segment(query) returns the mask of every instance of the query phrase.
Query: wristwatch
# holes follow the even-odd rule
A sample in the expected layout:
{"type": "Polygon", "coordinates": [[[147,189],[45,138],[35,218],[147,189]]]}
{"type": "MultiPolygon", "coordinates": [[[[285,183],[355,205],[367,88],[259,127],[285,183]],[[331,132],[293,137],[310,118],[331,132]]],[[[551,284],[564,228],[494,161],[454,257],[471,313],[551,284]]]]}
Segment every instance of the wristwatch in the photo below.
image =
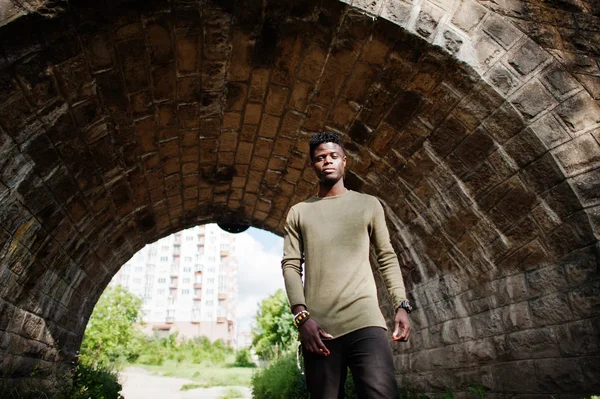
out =
{"type": "Polygon", "coordinates": [[[400,303],[399,308],[403,308],[409,315],[411,313],[413,309],[408,300],[404,300],[400,303]]]}

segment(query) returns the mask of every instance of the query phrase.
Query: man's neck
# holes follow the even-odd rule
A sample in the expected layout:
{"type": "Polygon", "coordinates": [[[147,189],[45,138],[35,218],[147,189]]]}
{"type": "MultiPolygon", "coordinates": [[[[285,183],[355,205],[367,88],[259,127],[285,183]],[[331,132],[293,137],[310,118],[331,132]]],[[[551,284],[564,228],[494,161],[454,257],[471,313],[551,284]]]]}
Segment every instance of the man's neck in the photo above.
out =
{"type": "Polygon", "coordinates": [[[319,183],[318,197],[322,198],[335,196],[343,194],[348,191],[344,185],[343,179],[341,179],[332,186],[327,185],[322,183],[319,183]]]}

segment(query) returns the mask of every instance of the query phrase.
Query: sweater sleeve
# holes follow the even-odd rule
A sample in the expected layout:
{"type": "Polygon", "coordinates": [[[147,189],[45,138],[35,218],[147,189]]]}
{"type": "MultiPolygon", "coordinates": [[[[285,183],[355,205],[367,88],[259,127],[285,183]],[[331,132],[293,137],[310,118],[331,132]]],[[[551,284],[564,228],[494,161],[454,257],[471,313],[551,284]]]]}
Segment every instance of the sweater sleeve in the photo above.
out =
{"type": "Polygon", "coordinates": [[[391,244],[390,238],[385,219],[384,211],[380,202],[374,198],[373,214],[371,223],[371,241],[374,247],[376,257],[379,268],[389,293],[392,299],[392,303],[395,310],[399,307],[401,302],[406,299],[406,293],[398,259],[391,244]]]}
{"type": "Polygon", "coordinates": [[[303,269],[302,270],[303,258],[303,242],[297,214],[292,207],[288,213],[284,230],[284,250],[282,262],[282,269],[286,290],[291,307],[298,305],[302,305],[306,306],[302,277],[303,269]]]}

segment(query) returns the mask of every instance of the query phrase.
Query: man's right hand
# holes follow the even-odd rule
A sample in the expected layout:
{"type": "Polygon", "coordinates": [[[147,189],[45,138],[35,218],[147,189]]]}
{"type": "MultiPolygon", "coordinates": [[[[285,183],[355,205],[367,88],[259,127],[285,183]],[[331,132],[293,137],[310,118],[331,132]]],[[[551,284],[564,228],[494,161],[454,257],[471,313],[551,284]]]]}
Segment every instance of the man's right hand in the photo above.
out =
{"type": "Polygon", "coordinates": [[[304,348],[310,352],[324,356],[328,356],[330,352],[321,339],[321,337],[326,338],[333,338],[333,336],[327,333],[321,328],[317,322],[310,318],[302,324],[299,329],[299,336],[304,348]]]}

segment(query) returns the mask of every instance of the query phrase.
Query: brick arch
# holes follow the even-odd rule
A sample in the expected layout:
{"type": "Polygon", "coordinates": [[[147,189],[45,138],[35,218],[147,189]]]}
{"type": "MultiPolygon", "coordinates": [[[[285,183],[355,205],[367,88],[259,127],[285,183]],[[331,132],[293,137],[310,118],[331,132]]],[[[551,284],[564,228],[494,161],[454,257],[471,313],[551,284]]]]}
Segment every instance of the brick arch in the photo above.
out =
{"type": "Polygon", "coordinates": [[[0,331],[3,368],[7,377],[23,382],[33,367],[55,374],[67,373],[95,301],[118,268],[143,245],[188,226],[211,221],[239,221],[280,234],[288,207],[312,194],[316,182],[307,164],[307,141],[312,133],[327,128],[344,133],[349,160],[347,182],[353,189],[379,196],[387,210],[394,246],[407,263],[404,272],[411,297],[419,311],[414,313],[415,331],[411,345],[395,347],[397,368],[417,390],[428,391],[446,387],[461,390],[480,381],[494,392],[528,393],[573,391],[581,395],[597,389],[598,281],[598,106],[591,86],[536,37],[523,31],[510,15],[469,2],[355,2],[349,6],[336,1],[286,2],[285,6],[253,1],[191,3],[177,1],[148,4],[117,2],[104,10],[75,1],[68,12],[49,7],[7,23],[1,28],[0,104],[0,257],[0,331]]]}

